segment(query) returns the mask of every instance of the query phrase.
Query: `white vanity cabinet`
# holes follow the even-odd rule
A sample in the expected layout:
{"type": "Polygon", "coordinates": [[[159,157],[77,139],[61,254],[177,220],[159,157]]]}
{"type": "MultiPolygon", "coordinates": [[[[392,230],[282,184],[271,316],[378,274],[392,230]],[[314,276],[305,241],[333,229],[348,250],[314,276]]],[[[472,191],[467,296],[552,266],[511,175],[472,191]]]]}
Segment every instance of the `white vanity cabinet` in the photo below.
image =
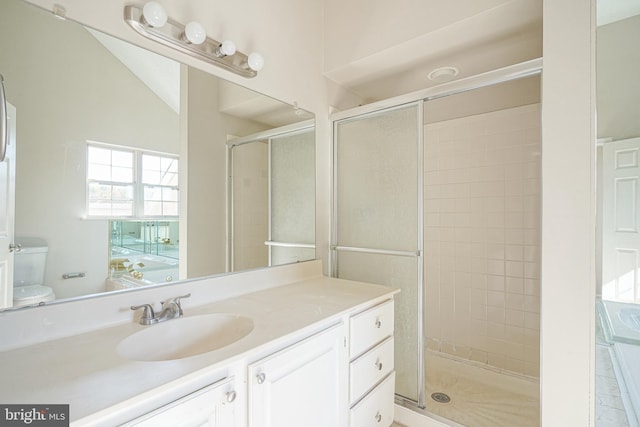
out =
{"type": "Polygon", "coordinates": [[[248,407],[249,427],[346,427],[347,374],[346,331],[344,324],[340,323],[249,365],[248,370],[248,407]]]}
{"type": "Polygon", "coordinates": [[[387,427],[393,423],[395,374],[394,367],[394,305],[393,300],[389,300],[357,314],[351,317],[349,322],[350,332],[350,340],[349,353],[350,360],[349,379],[350,427],[361,427],[382,426],[387,427]]]}
{"type": "Polygon", "coordinates": [[[220,381],[196,391],[145,415],[129,422],[124,426],[147,427],[234,427],[242,427],[241,413],[244,409],[240,395],[233,377],[220,381]]]}

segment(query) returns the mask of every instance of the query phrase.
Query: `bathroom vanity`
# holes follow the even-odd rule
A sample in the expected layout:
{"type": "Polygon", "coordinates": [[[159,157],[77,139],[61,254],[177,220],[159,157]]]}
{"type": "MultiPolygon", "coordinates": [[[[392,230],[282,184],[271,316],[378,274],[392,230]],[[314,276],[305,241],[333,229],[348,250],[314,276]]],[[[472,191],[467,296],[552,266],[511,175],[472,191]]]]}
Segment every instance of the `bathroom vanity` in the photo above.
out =
{"type": "Polygon", "coordinates": [[[394,288],[323,277],[320,263],[316,261],[129,292],[121,292],[84,302],[82,308],[75,302],[34,309],[29,317],[25,311],[5,312],[0,317],[0,338],[13,340],[0,354],[0,367],[3,383],[13,386],[0,388],[0,403],[69,404],[72,426],[146,426],[205,425],[231,427],[292,426],[389,426],[393,421],[395,371],[393,346],[394,288]],[[142,313],[129,310],[131,305],[150,304],[187,293],[192,295],[182,301],[183,317],[148,326],[138,324],[142,313]],[[102,321],[89,327],[73,317],[89,315],[102,321]]]}

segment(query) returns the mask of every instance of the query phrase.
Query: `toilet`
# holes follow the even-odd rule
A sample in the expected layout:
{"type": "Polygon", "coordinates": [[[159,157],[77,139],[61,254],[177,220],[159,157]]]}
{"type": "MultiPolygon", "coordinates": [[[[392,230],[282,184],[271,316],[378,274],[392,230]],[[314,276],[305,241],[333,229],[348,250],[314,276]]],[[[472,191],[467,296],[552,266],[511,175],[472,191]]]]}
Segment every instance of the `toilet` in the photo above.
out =
{"type": "Polygon", "coordinates": [[[55,295],[51,287],[44,286],[44,276],[48,247],[45,240],[37,238],[16,238],[16,244],[20,245],[21,249],[15,252],[14,263],[14,271],[13,306],[17,307],[31,305],[36,305],[42,302],[51,301],[55,299],[55,295]]]}

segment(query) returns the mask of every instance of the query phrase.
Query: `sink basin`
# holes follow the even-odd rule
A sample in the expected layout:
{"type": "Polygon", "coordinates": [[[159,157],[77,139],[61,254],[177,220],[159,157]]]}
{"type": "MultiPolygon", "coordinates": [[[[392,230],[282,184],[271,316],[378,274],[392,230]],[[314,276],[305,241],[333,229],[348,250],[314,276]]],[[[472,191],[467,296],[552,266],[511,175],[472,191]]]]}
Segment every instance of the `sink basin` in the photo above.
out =
{"type": "Polygon", "coordinates": [[[127,359],[139,361],[159,361],[180,359],[201,354],[220,349],[237,341],[249,334],[254,329],[254,322],[249,318],[232,314],[222,314],[199,315],[168,320],[164,322],[152,325],[123,339],[117,346],[117,354],[127,359]]]}

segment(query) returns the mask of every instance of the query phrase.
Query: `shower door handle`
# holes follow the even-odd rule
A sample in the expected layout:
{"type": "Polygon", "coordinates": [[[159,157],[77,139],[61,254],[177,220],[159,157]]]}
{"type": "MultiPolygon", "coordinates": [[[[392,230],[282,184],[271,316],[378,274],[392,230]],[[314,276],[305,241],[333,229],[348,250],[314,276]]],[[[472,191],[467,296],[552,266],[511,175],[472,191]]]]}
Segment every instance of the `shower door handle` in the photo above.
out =
{"type": "Polygon", "coordinates": [[[10,253],[15,252],[20,252],[22,249],[21,244],[17,244],[11,243],[9,245],[9,251],[10,253]]]}
{"type": "Polygon", "coordinates": [[[6,156],[7,147],[8,141],[8,123],[7,114],[6,99],[3,82],[4,82],[3,76],[0,73],[0,162],[4,161],[6,156]]]}

